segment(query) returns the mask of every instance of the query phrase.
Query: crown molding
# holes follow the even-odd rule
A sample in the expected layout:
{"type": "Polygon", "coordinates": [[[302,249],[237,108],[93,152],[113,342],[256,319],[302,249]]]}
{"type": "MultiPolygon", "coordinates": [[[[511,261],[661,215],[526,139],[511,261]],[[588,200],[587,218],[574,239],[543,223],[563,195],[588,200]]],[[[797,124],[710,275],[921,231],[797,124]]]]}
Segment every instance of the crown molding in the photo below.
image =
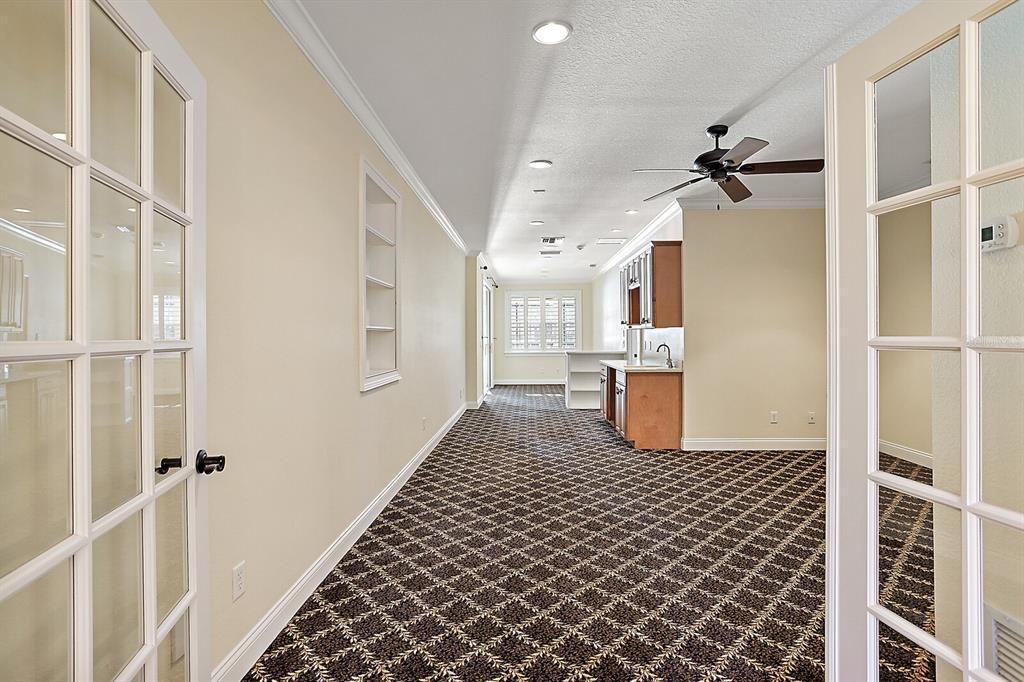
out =
{"type": "Polygon", "coordinates": [[[650,238],[655,233],[671,219],[680,215],[682,211],[678,202],[673,200],[635,235],[627,241],[603,264],[599,268],[592,281],[603,275],[610,270],[626,261],[636,252],[640,250],[650,238]]]}
{"type": "Polygon", "coordinates": [[[299,0],[264,0],[265,5],[285,29],[339,98],[362,126],[417,196],[450,239],[464,254],[469,252],[464,240],[416,172],[411,163],[400,148],[299,0]]]}

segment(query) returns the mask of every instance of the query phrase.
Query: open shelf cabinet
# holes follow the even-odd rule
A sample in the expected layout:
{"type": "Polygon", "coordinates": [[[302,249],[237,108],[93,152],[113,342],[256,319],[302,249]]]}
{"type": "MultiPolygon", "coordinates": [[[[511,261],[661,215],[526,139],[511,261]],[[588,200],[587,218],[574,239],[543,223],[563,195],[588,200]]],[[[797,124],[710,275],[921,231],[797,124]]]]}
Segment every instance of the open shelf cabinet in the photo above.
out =
{"type": "Polygon", "coordinates": [[[363,160],[360,187],[360,276],[361,390],[366,391],[400,380],[400,306],[398,261],[401,209],[400,195],[367,161],[363,160]]]}

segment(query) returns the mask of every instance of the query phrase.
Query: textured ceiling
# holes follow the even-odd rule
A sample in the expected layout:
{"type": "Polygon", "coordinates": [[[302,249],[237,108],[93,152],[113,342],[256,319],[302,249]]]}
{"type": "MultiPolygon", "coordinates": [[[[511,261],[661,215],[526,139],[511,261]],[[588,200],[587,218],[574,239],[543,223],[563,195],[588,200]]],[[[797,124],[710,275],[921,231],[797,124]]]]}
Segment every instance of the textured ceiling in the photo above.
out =
{"type": "MultiPolygon", "coordinates": [[[[618,247],[594,245],[598,237],[631,237],[673,199],[670,195],[644,205],[641,199],[681,181],[673,175],[631,174],[631,167],[688,165],[696,155],[712,146],[702,132],[707,125],[723,121],[734,128],[723,144],[729,147],[746,134],[771,141],[752,161],[823,156],[823,67],[913,5],[917,0],[650,0],[631,2],[612,0],[417,0],[301,0],[310,15],[418,173],[472,250],[484,250],[500,278],[585,281],[618,247]],[[533,25],[550,18],[569,20],[576,29],[567,43],[541,46],[529,36],[533,25]],[[541,235],[565,235],[564,253],[552,260],[539,257],[541,235]],[[536,158],[553,159],[555,166],[546,170],[530,169],[526,162],[536,158]],[[529,226],[531,220],[545,220],[543,227],[529,226]]],[[[744,178],[761,205],[805,204],[823,199],[824,177],[818,175],[744,178]]],[[[703,182],[679,194],[697,200],[718,199],[717,186],[703,182]]]]}

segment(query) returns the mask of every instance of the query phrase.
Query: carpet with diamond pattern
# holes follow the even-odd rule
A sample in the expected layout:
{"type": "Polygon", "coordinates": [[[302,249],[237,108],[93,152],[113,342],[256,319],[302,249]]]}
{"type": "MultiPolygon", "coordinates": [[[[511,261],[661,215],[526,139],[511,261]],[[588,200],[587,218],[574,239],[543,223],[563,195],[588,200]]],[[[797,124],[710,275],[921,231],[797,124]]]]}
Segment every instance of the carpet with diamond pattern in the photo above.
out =
{"type": "MultiPolygon", "coordinates": [[[[567,411],[558,386],[497,387],[480,409],[465,414],[249,671],[249,680],[824,680],[824,452],[717,452],[639,451],[629,448],[595,411],[567,411]]],[[[883,564],[894,551],[900,559],[899,570],[930,571],[930,513],[886,499],[896,509],[883,520],[883,564]]],[[[882,679],[929,679],[935,668],[898,635],[881,640],[882,679]]],[[[929,603],[906,600],[907,617],[929,623],[929,603]]],[[[893,584],[882,589],[896,603],[908,587],[884,572],[893,584]]]]}

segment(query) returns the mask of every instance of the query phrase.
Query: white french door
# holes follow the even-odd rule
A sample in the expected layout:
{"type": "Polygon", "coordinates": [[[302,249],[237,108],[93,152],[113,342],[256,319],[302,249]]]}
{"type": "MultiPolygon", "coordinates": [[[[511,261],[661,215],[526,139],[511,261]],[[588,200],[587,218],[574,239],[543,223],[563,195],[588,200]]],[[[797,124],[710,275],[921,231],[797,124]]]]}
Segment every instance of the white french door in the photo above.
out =
{"type": "Polygon", "coordinates": [[[1024,1],[961,0],[957,2],[927,0],[841,58],[827,70],[827,191],[830,328],[830,413],[828,507],[827,669],[831,680],[924,679],[989,681],[1024,677],[1024,291],[1024,1]]]}
{"type": "Polygon", "coordinates": [[[0,312],[0,635],[0,680],[179,680],[208,678],[205,627],[205,490],[194,459],[205,438],[205,81],[147,3],[118,0],[6,0],[0,3],[0,312]]]}
{"type": "Polygon", "coordinates": [[[483,371],[483,394],[489,392],[493,385],[493,379],[492,374],[493,370],[492,357],[493,352],[492,311],[492,289],[485,283],[482,288],[482,334],[481,339],[483,371]]]}

